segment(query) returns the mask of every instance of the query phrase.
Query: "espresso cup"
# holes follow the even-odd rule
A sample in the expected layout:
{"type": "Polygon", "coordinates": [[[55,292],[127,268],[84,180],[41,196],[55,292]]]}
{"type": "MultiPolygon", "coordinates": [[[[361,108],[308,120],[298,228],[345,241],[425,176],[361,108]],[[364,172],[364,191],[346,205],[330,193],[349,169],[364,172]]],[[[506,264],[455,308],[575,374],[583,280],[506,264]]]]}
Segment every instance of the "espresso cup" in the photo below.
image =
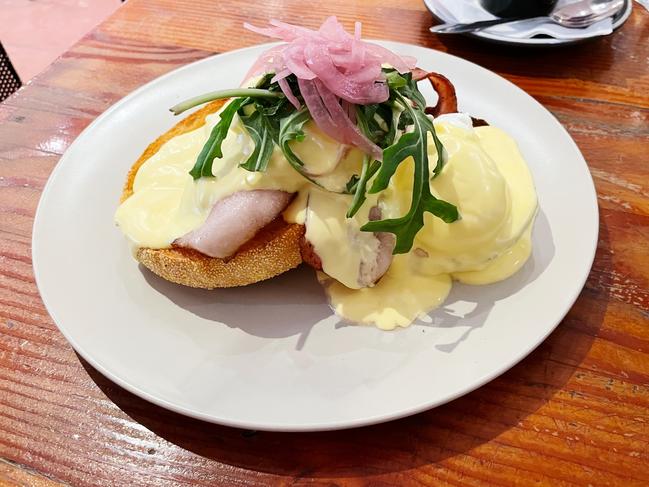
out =
{"type": "Polygon", "coordinates": [[[531,17],[548,15],[557,4],[557,0],[480,0],[481,6],[490,13],[499,17],[531,17]]]}

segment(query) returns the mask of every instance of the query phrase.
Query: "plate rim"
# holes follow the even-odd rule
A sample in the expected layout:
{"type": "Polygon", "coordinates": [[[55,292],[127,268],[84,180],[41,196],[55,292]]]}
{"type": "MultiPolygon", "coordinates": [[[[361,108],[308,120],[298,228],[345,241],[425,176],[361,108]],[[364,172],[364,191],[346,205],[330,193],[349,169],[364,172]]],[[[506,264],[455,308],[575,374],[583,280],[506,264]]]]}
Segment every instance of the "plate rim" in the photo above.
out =
{"type": "Polygon", "coordinates": [[[53,189],[71,150],[82,136],[140,94],[166,79],[202,63],[210,63],[216,58],[236,55],[245,51],[271,47],[277,43],[258,44],[216,54],[179,67],[151,80],[117,101],[96,118],[79,134],[61,157],[52,171],[40,196],[34,218],[31,241],[32,266],[36,284],[44,306],[58,329],[78,354],[105,377],[137,396],[156,405],[185,416],[220,425],[250,430],[288,432],[307,432],[341,430],[372,425],[404,418],[442,405],[476,390],[515,366],[541,344],[558,326],[573,306],[581,292],[591,271],[599,238],[599,210],[596,190],[591,172],[581,150],[567,130],[549,110],[521,88],[493,71],[469,60],[428,47],[391,40],[367,39],[373,41],[428,50],[470,64],[472,69],[477,69],[506,83],[512,89],[522,93],[547,113],[564,134],[586,170],[586,183],[591,203],[589,207],[594,210],[594,233],[583,274],[574,280],[575,286],[572,294],[566,302],[569,303],[556,320],[536,342],[527,344],[520,352],[471,384],[442,399],[437,399],[392,412],[343,421],[338,420],[317,424],[294,423],[290,424],[264,424],[230,419],[189,409],[147,392],[111,371],[80,346],[71,334],[62,326],[54,306],[42,291],[42,272],[37,254],[42,240],[39,235],[42,230],[42,212],[53,189]]]}
{"type": "MultiPolygon", "coordinates": [[[[478,39],[497,44],[513,46],[536,47],[556,47],[573,45],[605,37],[612,34],[624,25],[630,16],[633,10],[633,0],[625,0],[624,8],[618,18],[613,24],[611,33],[592,37],[573,39],[539,38],[512,38],[507,36],[485,32],[475,32],[463,34],[464,36],[478,39]]],[[[443,18],[439,16],[432,6],[432,0],[423,0],[425,7],[433,17],[442,22],[446,22],[443,18]]]]}

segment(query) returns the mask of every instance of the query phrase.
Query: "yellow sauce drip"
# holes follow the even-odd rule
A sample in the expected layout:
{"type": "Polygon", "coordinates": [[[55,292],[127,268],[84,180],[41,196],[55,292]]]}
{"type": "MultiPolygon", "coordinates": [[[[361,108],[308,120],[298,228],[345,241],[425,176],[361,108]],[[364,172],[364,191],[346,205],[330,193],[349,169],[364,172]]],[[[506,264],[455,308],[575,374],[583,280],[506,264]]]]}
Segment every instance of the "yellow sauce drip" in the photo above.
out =
{"type": "Polygon", "coordinates": [[[322,263],[323,271],[330,276],[336,276],[337,281],[348,288],[353,289],[361,288],[358,277],[361,261],[371,258],[375,255],[378,248],[378,242],[372,233],[360,231],[360,227],[368,221],[370,208],[376,204],[377,195],[368,195],[368,199],[353,218],[345,218],[346,213],[352,202],[352,197],[348,195],[333,194],[319,189],[312,189],[309,193],[309,198],[305,221],[306,225],[306,239],[312,243],[322,263]]]}
{"type": "Polygon", "coordinates": [[[347,320],[355,323],[375,325],[383,330],[390,330],[399,327],[406,327],[429,310],[442,304],[451,290],[452,280],[448,274],[441,274],[432,276],[419,273],[413,265],[411,253],[395,256],[388,272],[379,281],[375,286],[358,289],[351,289],[319,272],[319,280],[324,284],[332,307],[337,314],[347,320]]]}
{"type": "Polygon", "coordinates": [[[532,242],[531,238],[532,226],[531,224],[524,233],[513,246],[490,262],[485,268],[475,271],[457,272],[452,274],[453,279],[465,284],[474,285],[484,285],[501,281],[507,279],[520,270],[530,257],[532,249],[532,242]]]}
{"type": "MultiPolygon", "coordinates": [[[[188,173],[219,115],[210,115],[204,127],[171,139],[141,167],[136,176],[133,195],[120,206],[115,217],[117,223],[133,244],[139,247],[166,248],[177,238],[201,225],[216,201],[238,191],[257,189],[279,189],[297,194],[283,214],[286,221],[306,224],[306,236],[321,259],[327,282],[325,288],[335,312],[349,321],[375,325],[383,329],[408,326],[411,322],[442,303],[450,291],[452,278],[468,284],[486,284],[507,278],[521,268],[531,253],[531,230],[537,204],[532,178],[515,142],[503,131],[494,127],[471,128],[464,115],[445,116],[435,121],[435,126],[447,152],[448,160],[442,173],[430,182],[432,194],[458,205],[461,219],[449,225],[429,213],[410,253],[396,256],[387,272],[374,286],[359,289],[359,264],[375,254],[379,242],[372,234],[360,231],[372,207],[378,205],[384,218],[399,217],[407,211],[411,202],[412,160],[403,162],[393,177],[388,188],[379,195],[371,195],[354,218],[345,217],[352,196],[324,191],[300,176],[276,147],[266,172],[253,174],[239,167],[253,149],[252,141],[236,116],[223,146],[223,158],[214,160],[213,177],[194,181],[188,173]]],[[[292,147],[305,163],[305,170],[329,190],[341,191],[352,174],[360,173],[362,153],[345,148],[323,134],[313,125],[306,125],[304,142],[294,142],[292,147]]],[[[429,138],[429,154],[431,171],[436,162],[436,152],[429,138]]]]}

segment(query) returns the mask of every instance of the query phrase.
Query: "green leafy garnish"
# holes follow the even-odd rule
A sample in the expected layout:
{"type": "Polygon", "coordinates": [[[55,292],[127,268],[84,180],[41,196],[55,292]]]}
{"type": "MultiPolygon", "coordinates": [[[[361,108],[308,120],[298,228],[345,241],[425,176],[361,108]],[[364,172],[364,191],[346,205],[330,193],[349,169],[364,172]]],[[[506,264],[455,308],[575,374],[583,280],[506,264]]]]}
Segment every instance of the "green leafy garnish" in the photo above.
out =
{"type": "Polygon", "coordinates": [[[374,160],[370,165],[370,157],[366,155],[363,160],[361,174],[352,186],[347,188],[349,192],[354,194],[352,203],[346,215],[349,218],[353,217],[359,210],[366,199],[366,187],[369,180],[379,169],[381,165],[381,162],[374,160]]]}
{"type": "Polygon", "coordinates": [[[358,105],[356,111],[357,125],[361,130],[369,139],[380,147],[384,148],[392,144],[396,135],[396,127],[394,123],[394,112],[392,103],[389,101],[380,104],[366,105],[358,105]]]}
{"type": "MultiPolygon", "coordinates": [[[[370,189],[370,193],[377,193],[387,188],[390,180],[396,171],[398,166],[411,155],[414,162],[414,167],[411,208],[404,217],[368,222],[360,229],[364,231],[377,232],[390,232],[396,236],[396,243],[393,254],[406,253],[411,249],[416,235],[424,224],[424,213],[429,212],[448,223],[458,220],[459,215],[456,207],[448,202],[435,198],[430,192],[429,179],[429,169],[427,145],[427,134],[431,133],[434,140],[438,140],[433,123],[424,113],[423,106],[413,107],[408,100],[401,92],[397,91],[395,97],[407,111],[413,120],[413,131],[402,135],[396,143],[384,150],[382,163],[378,173],[370,189]]],[[[443,164],[443,146],[435,142],[438,153],[437,166],[435,172],[440,172],[443,164]]]]}
{"type": "Polygon", "coordinates": [[[251,154],[241,167],[249,171],[265,171],[267,167],[274,148],[273,133],[273,128],[266,115],[256,109],[251,115],[244,116],[240,116],[241,121],[255,144],[255,148],[251,154]]]}
{"type": "Polygon", "coordinates": [[[297,170],[301,171],[304,163],[292,150],[289,144],[292,141],[303,141],[305,137],[303,129],[304,125],[311,119],[310,113],[306,107],[302,107],[300,110],[296,111],[291,115],[281,121],[279,135],[279,146],[289,163],[297,170]]]}
{"type": "Polygon", "coordinates": [[[221,147],[227,135],[235,115],[245,107],[253,109],[250,114],[239,113],[240,118],[255,144],[255,150],[241,166],[250,171],[265,171],[267,167],[274,145],[278,141],[279,125],[279,117],[291,110],[287,108],[288,103],[282,92],[275,89],[270,89],[270,75],[266,75],[259,82],[256,88],[248,88],[218,91],[199,96],[177,105],[171,109],[175,113],[179,113],[187,109],[200,104],[230,96],[239,97],[232,100],[223,110],[220,114],[220,120],[213,128],[207,142],[200,153],[195,164],[190,173],[195,180],[201,177],[212,177],[213,158],[223,158],[221,147]]]}
{"type": "Polygon", "coordinates": [[[309,176],[303,169],[304,163],[293,151],[289,144],[293,141],[302,142],[306,136],[303,130],[304,125],[312,118],[306,106],[304,106],[287,117],[281,120],[279,134],[279,140],[278,144],[283,154],[289,163],[298,173],[317,186],[322,187],[322,185],[314,179],[309,176]]]}
{"type": "MultiPolygon", "coordinates": [[[[373,195],[386,189],[400,164],[411,156],[414,162],[411,207],[403,217],[366,222],[360,230],[371,232],[390,232],[396,236],[395,254],[405,253],[411,250],[416,235],[424,224],[424,214],[428,212],[450,223],[460,218],[456,206],[432,196],[429,181],[440,173],[444,164],[444,148],[435,131],[434,125],[424,112],[425,101],[410,73],[402,74],[393,69],[384,69],[390,97],[383,103],[356,106],[356,124],[366,137],[383,149],[382,162],[365,155],[360,173],[352,175],[343,192],[353,195],[347,214],[348,219],[355,216],[366,200],[368,192],[373,195]],[[431,177],[428,158],[428,133],[432,136],[437,154],[437,162],[431,177]]],[[[221,111],[219,121],[213,128],[190,173],[194,179],[211,176],[214,158],[223,158],[222,146],[234,118],[237,114],[254,143],[254,151],[240,166],[249,171],[266,171],[275,146],[279,147],[289,164],[300,174],[315,185],[322,187],[304,168],[304,163],[291,148],[292,143],[304,141],[304,125],[312,118],[299,93],[297,78],[293,75],[285,78],[291,89],[303,106],[298,111],[286,98],[277,83],[271,83],[272,74],[262,77],[255,88],[219,91],[197,97],[172,107],[173,113],[180,113],[188,108],[220,98],[233,97],[232,101],[221,111]]]]}
{"type": "Polygon", "coordinates": [[[283,98],[284,96],[282,92],[268,90],[257,88],[239,88],[235,89],[221,90],[208,93],[186,100],[170,108],[174,115],[180,114],[189,109],[218,99],[235,98],[247,97],[254,98],[283,98]]]}
{"type": "MultiPolygon", "coordinates": [[[[392,111],[387,107],[388,112],[386,117],[386,106],[376,104],[374,105],[357,106],[356,115],[358,127],[367,137],[381,147],[388,142],[392,128],[388,126],[388,122],[392,122],[392,111]],[[380,115],[378,113],[381,108],[383,108],[380,115]]],[[[366,154],[363,159],[361,174],[352,176],[346,186],[346,192],[353,195],[352,203],[346,214],[347,218],[352,218],[358,211],[366,199],[366,189],[368,181],[379,169],[381,165],[380,161],[373,160],[366,154]]]]}
{"type": "Polygon", "coordinates": [[[195,164],[189,174],[195,179],[202,177],[213,177],[212,170],[213,161],[215,157],[222,158],[223,156],[221,146],[227,135],[234,116],[239,109],[250,102],[250,98],[236,98],[229,104],[225,108],[220,114],[220,121],[214,126],[206,143],[200,153],[195,164]]]}
{"type": "Polygon", "coordinates": [[[412,101],[417,109],[423,112],[426,105],[425,99],[417,86],[417,82],[412,77],[412,73],[407,73],[400,76],[405,79],[405,83],[402,87],[397,87],[391,90],[391,95],[398,93],[404,97],[412,101]]]}
{"type": "Polygon", "coordinates": [[[397,89],[406,86],[408,82],[405,76],[400,74],[397,70],[389,68],[385,68],[382,70],[386,78],[386,80],[390,89],[397,89]]]}
{"type": "Polygon", "coordinates": [[[354,194],[357,188],[358,183],[360,179],[359,175],[355,174],[354,173],[346,184],[345,189],[345,193],[348,194],[354,194]]]}

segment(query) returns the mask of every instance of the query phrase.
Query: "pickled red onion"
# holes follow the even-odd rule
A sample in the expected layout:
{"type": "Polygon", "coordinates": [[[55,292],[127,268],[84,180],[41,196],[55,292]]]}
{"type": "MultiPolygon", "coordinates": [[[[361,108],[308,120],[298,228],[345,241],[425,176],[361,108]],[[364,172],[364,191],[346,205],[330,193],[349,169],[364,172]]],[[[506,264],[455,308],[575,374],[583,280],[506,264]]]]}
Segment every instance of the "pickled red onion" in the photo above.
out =
{"type": "Polygon", "coordinates": [[[270,27],[261,28],[245,23],[244,27],[257,33],[284,41],[281,45],[273,47],[263,53],[248,73],[247,78],[264,73],[275,73],[272,81],[277,81],[289,101],[299,109],[299,102],[285,78],[291,73],[297,77],[301,94],[315,122],[325,133],[342,143],[356,146],[377,159],[381,158],[382,150],[362,134],[350,116],[355,114],[354,105],[364,105],[385,102],[390,95],[381,64],[387,63],[403,74],[415,67],[415,58],[400,56],[380,46],[361,40],[361,24],[356,21],[353,36],[346,32],[335,16],[330,16],[317,31],[274,20],[270,21],[270,27]]]}

